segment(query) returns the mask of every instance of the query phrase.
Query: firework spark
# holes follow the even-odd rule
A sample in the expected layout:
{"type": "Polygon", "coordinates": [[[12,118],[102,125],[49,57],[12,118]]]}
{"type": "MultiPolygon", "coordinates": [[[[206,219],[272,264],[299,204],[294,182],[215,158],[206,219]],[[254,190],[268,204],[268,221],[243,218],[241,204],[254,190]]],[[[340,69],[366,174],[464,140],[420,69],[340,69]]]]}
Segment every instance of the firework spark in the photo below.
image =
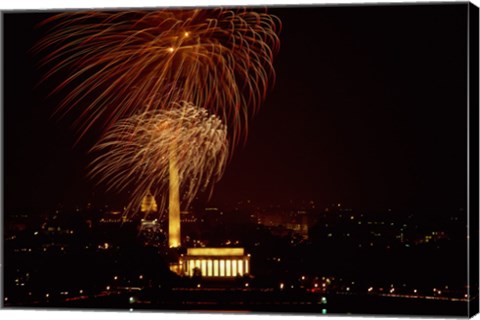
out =
{"type": "Polygon", "coordinates": [[[139,105],[144,107],[143,112],[158,110],[177,101],[188,101],[220,117],[232,130],[232,146],[237,144],[242,137],[246,137],[249,117],[257,110],[274,78],[273,57],[279,46],[278,32],[280,28],[280,21],[273,15],[246,10],[199,9],[195,10],[176,10],[112,12],[72,12],[59,14],[43,23],[53,26],[48,37],[38,43],[35,50],[48,53],[42,63],[50,66],[50,72],[45,75],[45,80],[57,74],[69,76],[54,90],[68,92],[58,110],[62,116],[75,108],[82,108],[82,115],[76,124],[81,138],[97,121],[108,128],[118,120],[136,113],[139,105]]]}
{"type": "Polygon", "coordinates": [[[175,210],[180,211],[180,201],[187,208],[199,191],[211,192],[214,184],[223,174],[228,158],[229,145],[227,138],[227,129],[217,117],[208,113],[205,109],[199,108],[188,102],[178,102],[166,109],[145,112],[120,121],[111,128],[91,151],[100,154],[91,164],[90,176],[102,183],[106,183],[109,189],[119,191],[132,190],[130,209],[139,209],[142,198],[150,192],[159,200],[159,212],[163,213],[167,199],[163,196],[170,192],[169,206],[179,206],[175,210]]]}

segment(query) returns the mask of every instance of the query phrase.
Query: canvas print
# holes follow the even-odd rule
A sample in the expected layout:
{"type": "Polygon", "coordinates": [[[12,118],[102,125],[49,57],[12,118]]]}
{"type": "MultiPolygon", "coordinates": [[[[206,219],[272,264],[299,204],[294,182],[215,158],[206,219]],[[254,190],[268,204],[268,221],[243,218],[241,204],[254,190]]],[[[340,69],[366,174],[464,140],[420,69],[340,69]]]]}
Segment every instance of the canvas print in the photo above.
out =
{"type": "Polygon", "coordinates": [[[168,8],[2,11],[3,105],[3,216],[2,307],[12,309],[152,311],[203,311],[330,315],[406,315],[471,317],[478,309],[478,8],[467,2],[458,3],[168,8]]]}

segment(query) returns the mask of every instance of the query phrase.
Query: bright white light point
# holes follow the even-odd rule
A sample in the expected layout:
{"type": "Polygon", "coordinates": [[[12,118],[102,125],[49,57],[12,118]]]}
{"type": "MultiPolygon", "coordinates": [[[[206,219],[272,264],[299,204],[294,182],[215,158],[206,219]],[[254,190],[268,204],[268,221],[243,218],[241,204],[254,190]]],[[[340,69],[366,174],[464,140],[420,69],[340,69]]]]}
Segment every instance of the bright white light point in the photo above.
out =
{"type": "Polygon", "coordinates": [[[168,51],[172,53],[174,50],[173,46],[172,48],[171,46],[169,49],[168,47],[168,51]]]}
{"type": "Polygon", "coordinates": [[[186,37],[190,36],[189,35],[189,32],[185,32],[184,35],[186,37]]]}

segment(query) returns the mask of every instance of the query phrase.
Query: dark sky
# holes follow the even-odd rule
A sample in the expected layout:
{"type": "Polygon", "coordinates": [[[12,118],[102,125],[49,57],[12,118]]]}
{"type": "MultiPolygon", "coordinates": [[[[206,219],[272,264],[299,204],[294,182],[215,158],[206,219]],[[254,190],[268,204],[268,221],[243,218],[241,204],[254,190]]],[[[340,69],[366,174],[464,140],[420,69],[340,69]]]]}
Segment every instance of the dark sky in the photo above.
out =
{"type": "MultiPolygon", "coordinates": [[[[275,63],[277,73],[276,84],[258,113],[252,120],[246,145],[237,149],[222,179],[215,188],[212,203],[222,205],[246,199],[265,204],[304,200],[314,200],[325,205],[334,202],[341,202],[359,209],[392,207],[412,210],[466,207],[466,105],[467,71],[466,4],[452,5],[418,6],[406,5],[388,6],[292,8],[276,8],[269,10],[282,20],[281,47],[275,63]]],[[[47,16],[36,13],[10,13],[4,15],[4,118],[4,197],[7,214],[21,208],[52,208],[58,203],[85,205],[87,201],[123,203],[114,193],[107,196],[85,177],[85,168],[88,164],[87,148],[92,141],[85,140],[74,148],[75,136],[70,124],[50,118],[58,98],[45,98],[50,89],[48,85],[33,89],[41,71],[33,65],[37,59],[28,51],[43,30],[35,30],[33,26],[47,16]]]]}

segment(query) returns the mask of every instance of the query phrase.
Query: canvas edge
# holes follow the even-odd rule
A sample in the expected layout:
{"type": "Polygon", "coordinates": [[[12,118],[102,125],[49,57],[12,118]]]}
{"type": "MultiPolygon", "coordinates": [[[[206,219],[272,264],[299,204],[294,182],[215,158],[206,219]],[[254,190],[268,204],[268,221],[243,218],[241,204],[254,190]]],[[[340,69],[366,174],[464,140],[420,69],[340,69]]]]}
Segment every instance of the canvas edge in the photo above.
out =
{"type": "Polygon", "coordinates": [[[468,10],[467,41],[468,51],[467,66],[468,114],[467,118],[468,120],[468,168],[467,179],[468,183],[467,198],[467,205],[468,219],[467,230],[468,242],[467,246],[468,254],[468,269],[467,273],[469,286],[468,291],[468,295],[470,300],[468,306],[468,317],[472,317],[479,312],[479,204],[479,119],[479,17],[479,8],[472,3],[468,3],[468,10]]]}

